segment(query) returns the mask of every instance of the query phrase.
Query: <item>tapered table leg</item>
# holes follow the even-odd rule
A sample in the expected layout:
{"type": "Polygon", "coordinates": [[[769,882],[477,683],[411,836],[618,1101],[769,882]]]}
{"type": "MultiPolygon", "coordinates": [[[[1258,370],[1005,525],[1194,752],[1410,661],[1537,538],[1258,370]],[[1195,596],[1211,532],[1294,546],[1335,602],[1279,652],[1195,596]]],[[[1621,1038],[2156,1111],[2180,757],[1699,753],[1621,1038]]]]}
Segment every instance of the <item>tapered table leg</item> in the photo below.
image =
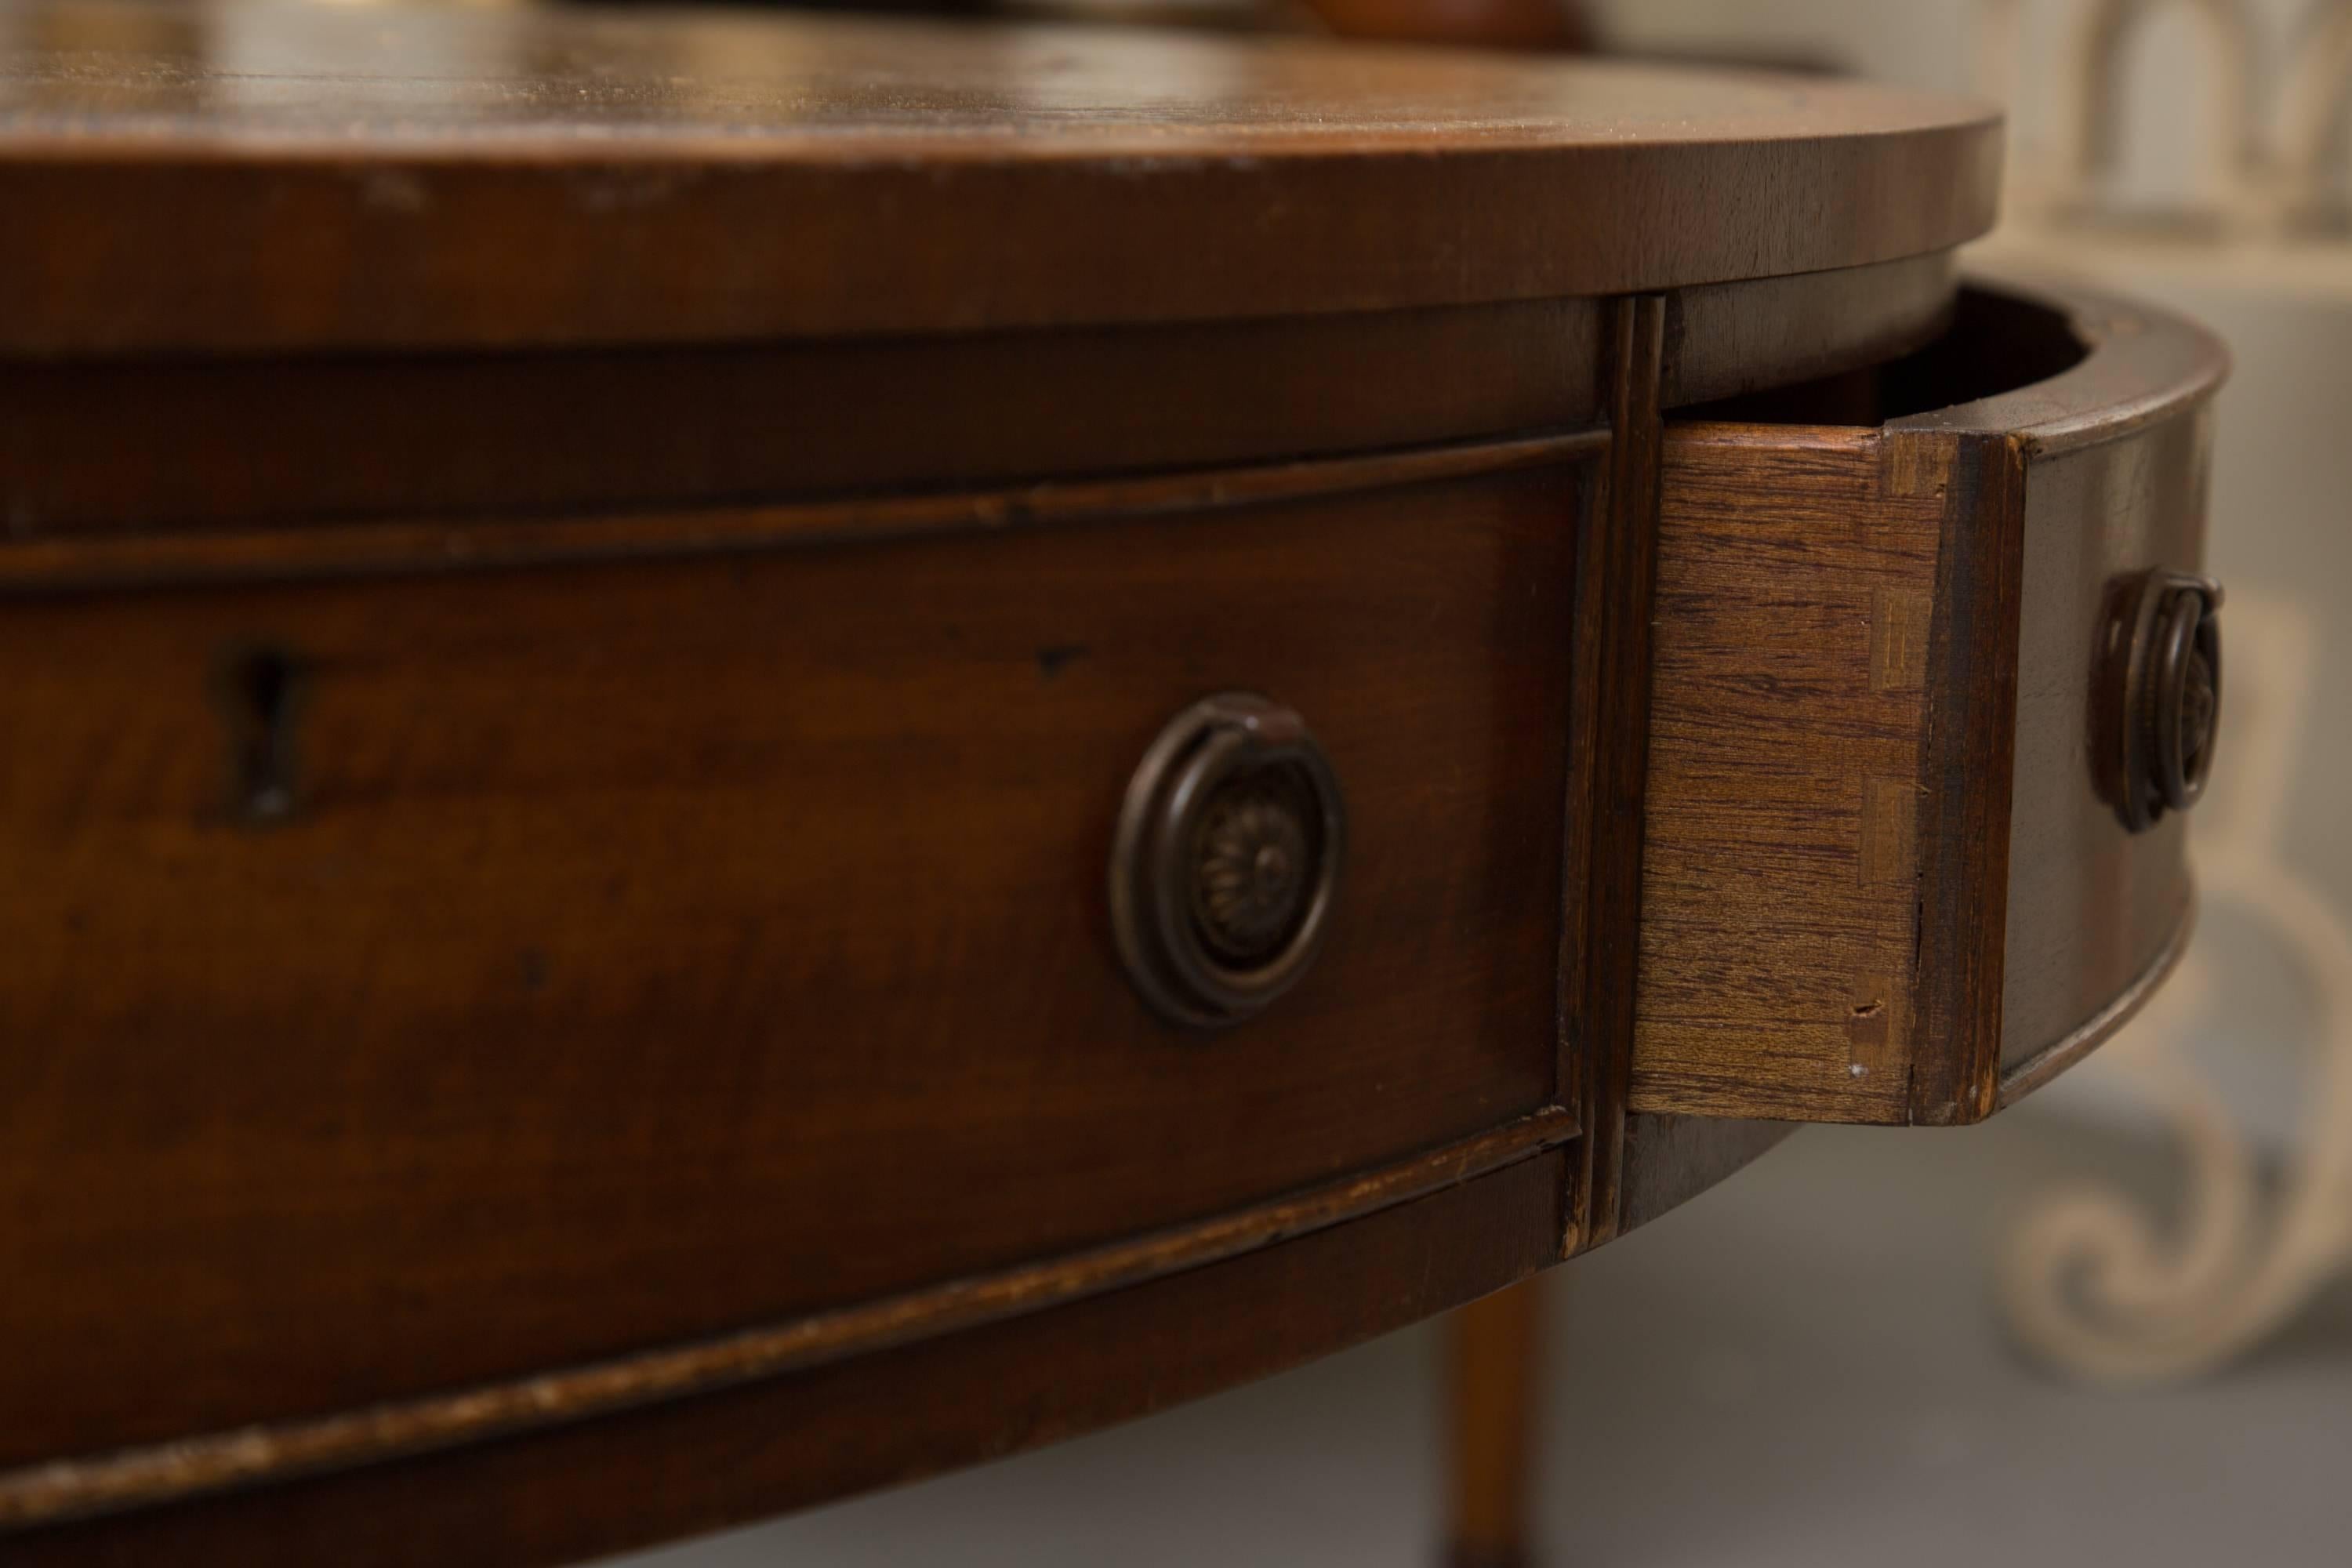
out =
{"type": "Polygon", "coordinates": [[[1537,1278],[1465,1307],[1450,1318],[1451,1476],[1448,1568],[1526,1568],[1532,1561],[1528,1542],[1529,1500],[1538,1436],[1536,1425],[1543,1280],[1537,1278]]]}

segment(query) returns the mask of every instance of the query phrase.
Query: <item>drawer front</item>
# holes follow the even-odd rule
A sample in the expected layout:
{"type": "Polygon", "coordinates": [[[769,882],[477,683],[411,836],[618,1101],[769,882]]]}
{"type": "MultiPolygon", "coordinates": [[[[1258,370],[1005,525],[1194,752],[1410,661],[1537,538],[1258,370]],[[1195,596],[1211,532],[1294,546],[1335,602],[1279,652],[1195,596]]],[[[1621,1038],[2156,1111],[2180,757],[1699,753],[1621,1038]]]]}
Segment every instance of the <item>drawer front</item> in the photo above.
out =
{"type": "Polygon", "coordinates": [[[0,781],[10,1086],[0,1096],[0,1341],[40,1352],[0,1360],[0,1458],[14,1462],[454,1386],[856,1300],[1212,1214],[1464,1137],[1553,1102],[1572,566],[1586,463],[1188,515],[663,560],[303,583],[18,595],[0,614],[0,721],[14,738],[0,781]],[[1108,920],[1106,866],[1129,777],[1164,722],[1202,695],[1239,688],[1292,705],[1328,753],[1346,803],[1349,857],[1324,949],[1295,990],[1239,1027],[1197,1031],[1157,1022],[1125,978],[1108,920]]]}
{"type": "Polygon", "coordinates": [[[2191,326],[2114,300],[1976,293],[1947,346],[1877,374],[1772,396],[1669,428],[1664,464],[1641,965],[1630,1104],[1635,1111],[1873,1122],[1970,1122],[2029,1090],[2115,1028],[2160,979],[2186,939],[2191,898],[2179,812],[2127,826],[2115,766],[2127,607],[2152,574],[2194,574],[2201,557],[2210,396],[2226,364],[2217,343],[2191,326]]]}
{"type": "Polygon", "coordinates": [[[2208,403],[2112,440],[2036,455],[2025,472],[2014,765],[2000,1039],[2004,1096],[2019,1094],[2067,1063],[2166,972],[2188,934],[2193,895],[2185,847],[2186,816],[2171,810],[2136,828],[2118,811],[2111,716],[2136,588],[2152,569],[2194,575],[2202,563],[2211,418],[2208,403]]]}

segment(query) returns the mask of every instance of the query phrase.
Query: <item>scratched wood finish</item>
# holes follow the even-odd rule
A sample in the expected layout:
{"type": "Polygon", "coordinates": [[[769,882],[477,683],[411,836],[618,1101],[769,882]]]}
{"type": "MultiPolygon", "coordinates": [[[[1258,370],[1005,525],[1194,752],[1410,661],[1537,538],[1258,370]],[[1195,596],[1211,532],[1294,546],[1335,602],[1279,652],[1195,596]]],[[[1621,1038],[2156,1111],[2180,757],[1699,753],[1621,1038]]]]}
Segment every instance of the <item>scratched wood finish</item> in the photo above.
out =
{"type": "Polygon", "coordinates": [[[1829,1120],[1905,1120],[1918,877],[1916,830],[1929,628],[1944,505],[1942,471],[1901,464],[1882,433],[1859,428],[1670,426],[1664,447],[1640,965],[1631,1103],[1634,1110],[1829,1120]]]}
{"type": "Polygon", "coordinates": [[[16,890],[0,918],[11,964],[0,1007],[16,1089],[2,1100],[0,1339],[43,1348],[0,1367],[0,1458],[16,1463],[508,1376],[865,1298],[1198,1216],[1492,1127],[1554,1096],[1554,962],[1559,859],[1578,464],[1277,507],[666,562],[16,600],[0,619],[0,726],[43,743],[11,749],[0,808],[16,890]],[[1332,756],[1351,815],[1348,889],[1327,952],[1266,1020],[1211,1037],[1156,1026],[1123,981],[1101,906],[1110,826],[1129,773],[1162,721],[1205,691],[1260,689],[1300,708],[1332,756]],[[241,821],[232,787],[239,659],[268,648],[294,671],[290,816],[241,821]]]}
{"type": "Polygon", "coordinates": [[[1263,317],[1628,292],[1852,267],[1948,250],[1990,226],[1998,192],[2000,122],[1990,106],[1841,81],[1291,39],[1226,39],[1114,29],[990,28],[694,9],[610,13],[568,6],[381,10],[59,1],[0,11],[0,353],[40,354],[600,345],[1263,317]]]}
{"type": "Polygon", "coordinates": [[[5,1539],[0,1552],[14,1568],[150,1568],[164,1563],[301,1568],[330,1561],[345,1568],[529,1568],[583,1561],[1016,1452],[1264,1375],[1496,1290],[1553,1262],[1565,1215],[1566,1152],[1554,1152],[1397,1208],[1239,1258],[1094,1300],[805,1373],[519,1438],[5,1539]]]}
{"type": "Polygon", "coordinates": [[[2105,1037],[2160,977],[2184,936],[2191,898],[2179,826],[2127,836],[2097,792],[2090,762],[2090,680],[2114,584],[2152,566],[2193,569],[2201,551],[2208,399],[2226,363],[2211,339],[2179,320],[2095,297],[2061,298],[2052,306],[1983,293],[1967,298],[1951,344],[1920,362],[1782,395],[1738,421],[1668,427],[1640,984],[1630,1107],[1638,1112],[1936,1124],[1979,1121],[2105,1037]],[[1815,417],[1843,410],[1852,425],[1763,424],[1759,416],[1815,417]]]}

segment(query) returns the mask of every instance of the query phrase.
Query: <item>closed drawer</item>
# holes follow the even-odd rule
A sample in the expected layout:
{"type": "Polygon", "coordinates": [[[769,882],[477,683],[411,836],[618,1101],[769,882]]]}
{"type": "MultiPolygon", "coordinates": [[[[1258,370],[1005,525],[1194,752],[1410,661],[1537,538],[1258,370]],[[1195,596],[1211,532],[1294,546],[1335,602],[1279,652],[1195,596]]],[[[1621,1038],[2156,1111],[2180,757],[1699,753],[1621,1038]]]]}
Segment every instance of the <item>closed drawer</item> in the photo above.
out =
{"type": "Polygon", "coordinates": [[[1552,1104],[1572,567],[1587,459],[1199,512],[632,560],[12,596],[0,617],[0,802],[10,1087],[0,1098],[0,1342],[39,1350],[0,1361],[0,1461],[20,1461],[453,1387],[888,1293],[1168,1225],[1393,1161],[1552,1104]],[[1110,931],[1105,868],[1128,780],[1163,722],[1208,692],[1259,690],[1296,708],[1328,753],[1348,811],[1348,861],[1324,950],[1295,990],[1240,1027],[1203,1032],[1159,1022],[1127,982],[1110,931]]]}
{"type": "Polygon", "coordinates": [[[2179,808],[2149,807],[2145,709],[2158,683],[2131,662],[2165,632],[2158,613],[2189,615],[2201,555],[2210,403],[2226,359],[2209,335],[2165,314],[2096,296],[1970,290],[1945,344],[1874,373],[1696,412],[1669,428],[1664,453],[1641,964],[1630,1103],[1634,1110],[1867,1122],[1971,1122],[2040,1083],[2114,1028],[2162,976],[2186,939],[2192,902],[2179,808]]]}

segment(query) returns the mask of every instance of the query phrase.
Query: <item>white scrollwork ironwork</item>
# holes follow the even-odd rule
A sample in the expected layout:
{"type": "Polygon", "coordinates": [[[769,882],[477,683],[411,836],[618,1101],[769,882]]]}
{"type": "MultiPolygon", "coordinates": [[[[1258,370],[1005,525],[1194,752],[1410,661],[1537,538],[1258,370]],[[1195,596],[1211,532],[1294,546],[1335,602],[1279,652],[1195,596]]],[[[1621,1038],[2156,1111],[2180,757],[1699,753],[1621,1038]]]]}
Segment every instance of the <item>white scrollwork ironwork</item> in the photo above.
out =
{"type": "Polygon", "coordinates": [[[2315,646],[2310,623],[2292,605],[2240,594],[2231,603],[2232,679],[2231,747],[2230,787],[2208,798],[2196,837],[2200,889],[2209,908],[2234,908],[2295,959],[2317,1002],[2317,1091],[2305,1099],[2291,1158],[2273,1202],[2266,1205],[2256,1158],[2227,1104],[2189,1059],[2183,1045],[2193,1028],[2209,1033],[2216,979],[2209,960],[2193,947],[2168,989],[2104,1056],[2172,1125],[2188,1155],[2187,1203],[2168,1235],[2129,1198],[2110,1188],[2084,1183],[2045,1194],[2008,1236],[1998,1270],[1999,1297],[2020,1342],[2057,1369],[2092,1381],[2129,1386],[2183,1378],[2224,1363],[2277,1328],[2352,1258],[2352,930],[2331,902],[2305,881],[2278,839],[2284,795],[2312,691],[2315,646]]]}
{"type": "MultiPolygon", "coordinates": [[[[2281,838],[2284,805],[2316,679],[2317,629],[2298,607],[2233,585],[2230,609],[2231,670],[2221,776],[2192,822],[2192,850],[2206,910],[2248,920],[2299,967],[2316,1005],[2310,1077],[2278,1183],[2270,1184],[2233,1110],[2193,1061],[2187,1042],[2227,1034],[2213,961],[2193,947],[2165,992],[2097,1058],[2093,1070],[2122,1078],[2164,1118],[2186,1152],[2185,1202],[2170,1227],[2115,1187],[2083,1182],[2042,1194],[2006,1236],[1996,1276],[2000,1301],[2020,1342],[2054,1369],[2090,1381],[2126,1386],[2180,1379],[2216,1368],[2263,1339],[2352,1260],[2352,924],[2288,856],[2281,838]]],[[[2253,9],[2242,0],[2057,0],[2070,5],[2055,150],[2020,140],[2012,148],[2013,216],[1987,252],[2013,262],[2137,281],[2158,278],[2339,305],[2352,297],[2352,252],[2341,156],[2352,100],[2352,0],[2315,0],[2263,91],[2264,56],[2253,9]],[[2198,21],[2203,153],[2158,223],[2116,188],[2126,61],[2149,17],[2184,8],[2198,21]]],[[[2028,33],[2024,0],[1981,0],[1978,9],[1979,84],[2014,108],[2028,33]]]]}
{"type": "MultiPolygon", "coordinates": [[[[2082,273],[2117,270],[2263,289],[2274,295],[2341,301],[2352,298],[2352,196],[2344,179],[2348,120],[2352,120],[2352,0],[2313,0],[2285,56],[2274,64],[2246,0],[2063,0],[2069,26],[2056,54],[2053,134],[2037,138],[2034,117],[2013,115],[2008,174],[2009,220],[1987,246],[1987,254],[2082,273]],[[2148,22],[2170,11],[2197,23],[2195,79],[2174,95],[2200,130],[2199,151],[2156,207],[2121,185],[2128,73],[2148,22]]],[[[1980,89],[2016,110],[2035,37],[2026,0],[1979,0],[1976,12],[1976,74],[1980,89]]],[[[2130,83],[2138,92],[2154,93],[2156,83],[2130,83]]]]}

